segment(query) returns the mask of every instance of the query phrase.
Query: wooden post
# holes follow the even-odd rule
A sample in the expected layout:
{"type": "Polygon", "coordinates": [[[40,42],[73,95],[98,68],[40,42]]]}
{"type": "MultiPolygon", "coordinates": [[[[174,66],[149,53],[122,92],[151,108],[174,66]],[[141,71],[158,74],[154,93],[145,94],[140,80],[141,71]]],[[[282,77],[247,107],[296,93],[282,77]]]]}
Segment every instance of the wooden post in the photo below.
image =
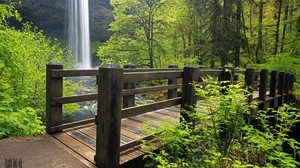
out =
{"type": "Polygon", "coordinates": [[[192,124],[192,126],[194,126],[194,122],[192,120],[189,115],[195,112],[195,106],[197,102],[197,98],[195,95],[195,89],[193,85],[193,82],[198,82],[199,78],[199,68],[198,66],[188,65],[184,67],[183,74],[182,93],[182,98],[181,111],[180,113],[183,119],[188,123],[192,124]]]}
{"type": "Polygon", "coordinates": [[[276,94],[278,82],[278,71],[272,71],[271,74],[270,92],[270,97],[274,97],[273,101],[271,102],[270,103],[270,107],[273,108],[277,108],[278,106],[278,100],[275,98],[277,93],[276,94]]]}
{"type": "MultiPolygon", "coordinates": [[[[168,90],[168,99],[176,98],[177,96],[177,89],[171,89],[173,90],[168,90]]],[[[177,84],[177,79],[168,79],[168,85],[177,84]]],[[[169,65],[169,68],[177,69],[179,67],[176,65],[169,65]]]]}
{"type": "MultiPolygon", "coordinates": [[[[123,99],[123,108],[125,108],[135,106],[135,96],[134,94],[132,95],[124,96],[123,99]]],[[[136,86],[135,82],[130,82],[132,83],[124,83],[123,87],[125,88],[123,89],[135,89],[136,87],[136,86]]],[[[124,65],[124,68],[134,69],[137,67],[133,64],[126,64],[128,65],[124,65]]]]}
{"type": "Polygon", "coordinates": [[[290,77],[290,83],[289,81],[290,86],[289,91],[292,92],[293,91],[294,83],[295,78],[294,75],[291,74],[290,77]]]}
{"type": "Polygon", "coordinates": [[[288,97],[290,102],[289,103],[291,102],[291,98],[293,90],[294,82],[295,78],[294,80],[294,75],[290,74],[289,88],[289,96],[288,97]]]}
{"type": "Polygon", "coordinates": [[[277,92],[276,94],[278,82],[278,71],[273,71],[271,72],[271,76],[270,91],[270,97],[276,97],[276,96],[277,92]]]}
{"type": "Polygon", "coordinates": [[[278,84],[278,94],[283,94],[284,92],[284,84],[285,76],[284,72],[279,72],[278,81],[279,81],[278,84]]]}
{"type": "Polygon", "coordinates": [[[108,65],[105,67],[99,67],[98,94],[98,106],[96,122],[97,126],[96,147],[96,154],[94,159],[97,167],[106,168],[115,168],[119,167],[120,141],[121,114],[121,101],[123,82],[123,70],[117,65],[108,65]]]}
{"type": "Polygon", "coordinates": [[[278,106],[281,106],[283,104],[284,100],[283,96],[284,90],[285,77],[285,73],[283,72],[279,72],[278,81],[279,81],[278,84],[278,94],[282,95],[281,96],[278,100],[278,106]]]}
{"type": "MultiPolygon", "coordinates": [[[[200,65],[199,67],[199,71],[204,70],[206,67],[204,65],[200,65]]],[[[199,76],[199,82],[203,82],[203,80],[201,76],[199,76]]]]}
{"type": "Polygon", "coordinates": [[[50,129],[52,128],[50,127],[63,124],[62,110],[62,106],[61,104],[57,105],[51,105],[52,101],[52,98],[57,97],[62,97],[63,95],[63,78],[61,77],[52,77],[52,70],[61,70],[63,69],[63,65],[59,63],[50,63],[46,65],[46,132],[50,134],[51,133],[58,132],[62,130],[60,129],[54,131],[50,129]]]}
{"type": "Polygon", "coordinates": [[[237,68],[233,68],[232,71],[232,77],[234,82],[237,82],[239,78],[238,74],[236,72],[240,70],[237,68]]]}
{"type": "Polygon", "coordinates": [[[219,81],[221,81],[222,90],[220,91],[225,94],[226,94],[227,90],[228,89],[226,89],[229,84],[231,83],[232,67],[231,67],[227,65],[225,66],[224,66],[222,70],[223,70],[220,76],[219,77],[219,81]]]}
{"type": "Polygon", "coordinates": [[[250,94],[248,97],[248,102],[252,102],[253,98],[253,91],[255,76],[255,69],[253,68],[247,68],[245,72],[245,84],[250,94]]]}
{"type": "Polygon", "coordinates": [[[268,108],[268,102],[266,102],[266,97],[267,87],[268,71],[267,69],[262,69],[260,72],[260,78],[259,91],[259,95],[258,100],[263,101],[263,104],[261,108],[259,109],[264,110],[268,108]]]}
{"type": "Polygon", "coordinates": [[[284,103],[288,103],[289,101],[289,97],[290,83],[290,74],[288,73],[285,74],[284,87],[284,94],[286,94],[284,97],[284,103]]]}
{"type": "Polygon", "coordinates": [[[233,68],[227,65],[225,66],[224,66],[222,70],[223,70],[220,77],[219,76],[219,81],[229,81],[230,83],[232,75],[231,73],[233,72],[233,68]]]}

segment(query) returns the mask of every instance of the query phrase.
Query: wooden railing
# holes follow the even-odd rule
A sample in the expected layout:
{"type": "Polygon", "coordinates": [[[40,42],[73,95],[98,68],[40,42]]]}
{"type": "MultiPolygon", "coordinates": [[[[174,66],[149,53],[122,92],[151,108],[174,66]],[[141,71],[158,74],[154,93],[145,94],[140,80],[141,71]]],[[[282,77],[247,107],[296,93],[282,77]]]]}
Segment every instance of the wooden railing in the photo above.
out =
{"type": "MultiPolygon", "coordinates": [[[[52,133],[61,131],[64,129],[89,123],[96,122],[97,126],[96,149],[95,162],[102,167],[118,167],[120,150],[127,149],[140,143],[137,141],[120,146],[120,137],[121,119],[177,105],[181,105],[182,111],[195,112],[194,106],[198,99],[195,95],[195,89],[191,83],[196,82],[203,82],[202,77],[208,76],[216,76],[221,81],[230,81],[232,76],[237,81],[236,74],[244,74],[245,80],[245,84],[252,94],[255,88],[258,88],[258,98],[254,99],[252,95],[248,97],[249,102],[253,101],[257,101],[260,109],[265,109],[269,107],[275,108],[289,102],[289,97],[293,87],[294,76],[287,73],[274,71],[270,73],[264,69],[259,72],[255,72],[254,68],[247,68],[246,71],[242,71],[228,67],[216,70],[208,69],[198,66],[186,66],[182,69],[178,69],[177,65],[170,65],[168,69],[138,69],[133,65],[127,65],[121,68],[117,65],[108,65],[97,70],[64,70],[62,65],[58,64],[47,64],[47,110],[46,114],[47,124],[47,132],[52,133]],[[98,100],[97,117],[95,118],[64,124],[62,118],[62,104],[73,103],[92,100],[98,100]],[[98,94],[91,94],[67,97],[63,97],[63,87],[62,82],[64,77],[76,77],[79,76],[97,76],[98,94]],[[153,103],[137,106],[135,106],[135,95],[138,94],[161,91],[167,91],[167,99],[153,103]],[[141,88],[137,87],[137,82],[150,81],[155,80],[167,80],[166,85],[160,86],[149,86],[141,88]],[[178,96],[178,89],[182,89],[181,96],[178,96]]],[[[190,121],[188,113],[181,113],[181,115],[186,121],[190,121]]],[[[149,136],[144,138],[145,140],[152,138],[149,136]]]]}

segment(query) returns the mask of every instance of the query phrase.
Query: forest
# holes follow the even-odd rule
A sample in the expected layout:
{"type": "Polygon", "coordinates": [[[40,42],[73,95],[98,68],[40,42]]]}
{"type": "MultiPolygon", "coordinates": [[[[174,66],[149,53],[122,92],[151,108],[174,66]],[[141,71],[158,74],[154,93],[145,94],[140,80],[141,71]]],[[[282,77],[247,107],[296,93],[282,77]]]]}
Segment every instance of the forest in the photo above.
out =
{"type": "MultiPolygon", "coordinates": [[[[112,63],[123,65],[130,63],[134,64],[138,67],[149,68],[164,68],[171,64],[177,64],[180,68],[189,64],[203,65],[207,68],[218,68],[228,65],[242,69],[247,67],[264,68],[288,72],[295,76],[294,94],[296,99],[300,99],[300,0],[110,0],[114,19],[109,26],[110,37],[105,42],[99,41],[96,53],[99,58],[99,65],[112,63]]],[[[66,42],[45,35],[43,31],[33,23],[23,21],[22,16],[15,7],[29,0],[17,1],[6,1],[0,2],[0,139],[12,136],[34,135],[45,131],[46,63],[59,62],[63,64],[65,68],[73,68],[75,63],[70,49],[63,44],[66,42]],[[17,23],[22,26],[15,27],[10,23],[17,23]]],[[[63,92],[74,92],[78,86],[73,86],[63,92]]],[[[254,135],[254,130],[246,129],[254,135]]],[[[280,138],[278,144],[285,140],[280,138]]],[[[161,164],[164,160],[160,160],[156,161],[161,164]]],[[[293,142],[298,146],[299,142],[293,142]]]]}

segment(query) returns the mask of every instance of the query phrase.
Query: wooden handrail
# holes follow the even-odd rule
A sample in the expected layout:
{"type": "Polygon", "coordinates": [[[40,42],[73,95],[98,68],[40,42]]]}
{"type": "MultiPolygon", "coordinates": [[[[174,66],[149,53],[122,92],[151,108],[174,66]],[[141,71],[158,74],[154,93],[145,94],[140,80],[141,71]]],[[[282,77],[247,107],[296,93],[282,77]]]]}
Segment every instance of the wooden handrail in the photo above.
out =
{"type": "MultiPolygon", "coordinates": [[[[138,69],[133,65],[125,66],[125,69],[114,66],[102,67],[97,70],[93,69],[89,70],[64,70],[62,65],[58,64],[47,64],[47,81],[46,92],[47,90],[46,108],[47,132],[52,133],[61,131],[64,129],[84,124],[93,123],[95,120],[97,124],[96,153],[95,160],[97,165],[104,165],[104,167],[115,167],[119,163],[118,159],[119,151],[125,149],[141,144],[139,142],[133,141],[120,147],[120,123],[122,118],[126,118],[153,111],[177,105],[181,105],[181,115],[188,123],[195,124],[186,112],[195,112],[194,106],[197,100],[197,96],[195,96],[195,89],[192,83],[197,82],[201,83],[204,76],[217,76],[220,81],[230,81],[237,82],[235,74],[240,73],[244,73],[245,77],[245,85],[250,93],[253,93],[254,87],[258,86],[259,90],[259,96],[255,100],[252,95],[248,97],[248,102],[257,101],[259,109],[276,108],[284,103],[288,103],[291,92],[293,88],[294,76],[287,73],[274,71],[270,73],[264,69],[257,72],[252,68],[247,68],[246,71],[237,70],[230,67],[226,67],[217,70],[207,69],[197,66],[187,66],[182,69],[178,69],[177,66],[172,65],[167,69],[138,69]],[[94,118],[65,124],[62,121],[62,105],[65,104],[92,100],[98,100],[98,108],[96,120],[94,118]],[[89,94],[63,97],[63,87],[62,83],[64,77],[78,77],[80,76],[97,76],[98,94],[89,94]],[[145,93],[161,91],[168,91],[168,99],[135,107],[135,95],[145,93]],[[168,80],[167,85],[138,88],[135,86],[139,81],[168,80]],[[178,97],[177,92],[181,87],[182,91],[182,97],[178,97]],[[233,81],[230,77],[234,77],[233,81]]],[[[144,139],[153,138],[150,136],[144,139]]],[[[226,86],[226,82],[221,84],[226,86]]],[[[226,88],[223,93],[226,94],[226,88]]]]}

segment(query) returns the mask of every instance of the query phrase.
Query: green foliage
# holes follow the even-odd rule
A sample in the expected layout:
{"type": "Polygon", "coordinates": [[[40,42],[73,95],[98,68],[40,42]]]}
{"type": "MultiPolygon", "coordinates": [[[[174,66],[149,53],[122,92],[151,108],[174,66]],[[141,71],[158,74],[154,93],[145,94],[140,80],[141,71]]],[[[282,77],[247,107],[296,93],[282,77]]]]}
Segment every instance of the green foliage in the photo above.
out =
{"type": "Polygon", "coordinates": [[[39,133],[44,130],[44,126],[40,125],[42,124],[41,119],[37,117],[36,112],[35,110],[29,107],[27,108],[21,109],[15,112],[0,112],[0,139],[8,135],[20,136],[27,135],[33,135],[39,133]]]}
{"type": "Polygon", "coordinates": [[[204,80],[204,85],[195,84],[197,95],[203,99],[197,110],[196,114],[190,115],[197,124],[194,129],[187,123],[183,122],[179,123],[168,123],[155,130],[161,133],[157,134],[157,139],[164,145],[157,151],[153,151],[154,147],[145,145],[144,149],[151,152],[144,157],[152,159],[146,166],[151,167],[212,167],[235,167],[239,168],[252,167],[297,167],[299,164],[294,157],[299,156],[300,143],[293,139],[289,138],[287,134],[295,124],[299,122],[300,116],[299,111],[287,105],[285,105],[277,110],[270,109],[267,111],[256,111],[256,104],[249,104],[247,100],[247,91],[241,83],[228,85],[228,81],[221,86],[211,78],[204,80]],[[283,144],[286,144],[294,150],[292,154],[286,153],[283,149],[283,144]],[[256,128],[248,122],[254,119],[257,123],[256,128]],[[251,115],[253,111],[256,112],[256,116],[251,115]]]}
{"type": "Polygon", "coordinates": [[[294,55],[291,53],[280,53],[282,54],[278,54],[275,56],[271,56],[267,57],[266,62],[267,63],[254,65],[256,67],[260,69],[265,68],[269,69],[270,70],[275,70],[292,74],[294,75],[296,80],[294,86],[294,92],[298,97],[300,94],[299,82],[300,76],[300,59],[299,55],[294,55]]]}
{"type": "Polygon", "coordinates": [[[46,64],[50,62],[63,62],[66,68],[72,64],[69,50],[61,48],[59,43],[55,40],[50,39],[44,36],[39,30],[28,23],[24,23],[22,28],[18,30],[7,25],[5,20],[8,18],[16,18],[17,20],[21,20],[19,15],[12,5],[0,4],[0,14],[1,18],[0,23],[0,116],[6,120],[1,120],[1,130],[6,130],[0,133],[2,136],[7,135],[15,135],[34,134],[43,130],[40,120],[37,116],[44,116],[45,110],[45,102],[46,64]],[[33,124],[28,124],[29,120],[33,124]]]}

